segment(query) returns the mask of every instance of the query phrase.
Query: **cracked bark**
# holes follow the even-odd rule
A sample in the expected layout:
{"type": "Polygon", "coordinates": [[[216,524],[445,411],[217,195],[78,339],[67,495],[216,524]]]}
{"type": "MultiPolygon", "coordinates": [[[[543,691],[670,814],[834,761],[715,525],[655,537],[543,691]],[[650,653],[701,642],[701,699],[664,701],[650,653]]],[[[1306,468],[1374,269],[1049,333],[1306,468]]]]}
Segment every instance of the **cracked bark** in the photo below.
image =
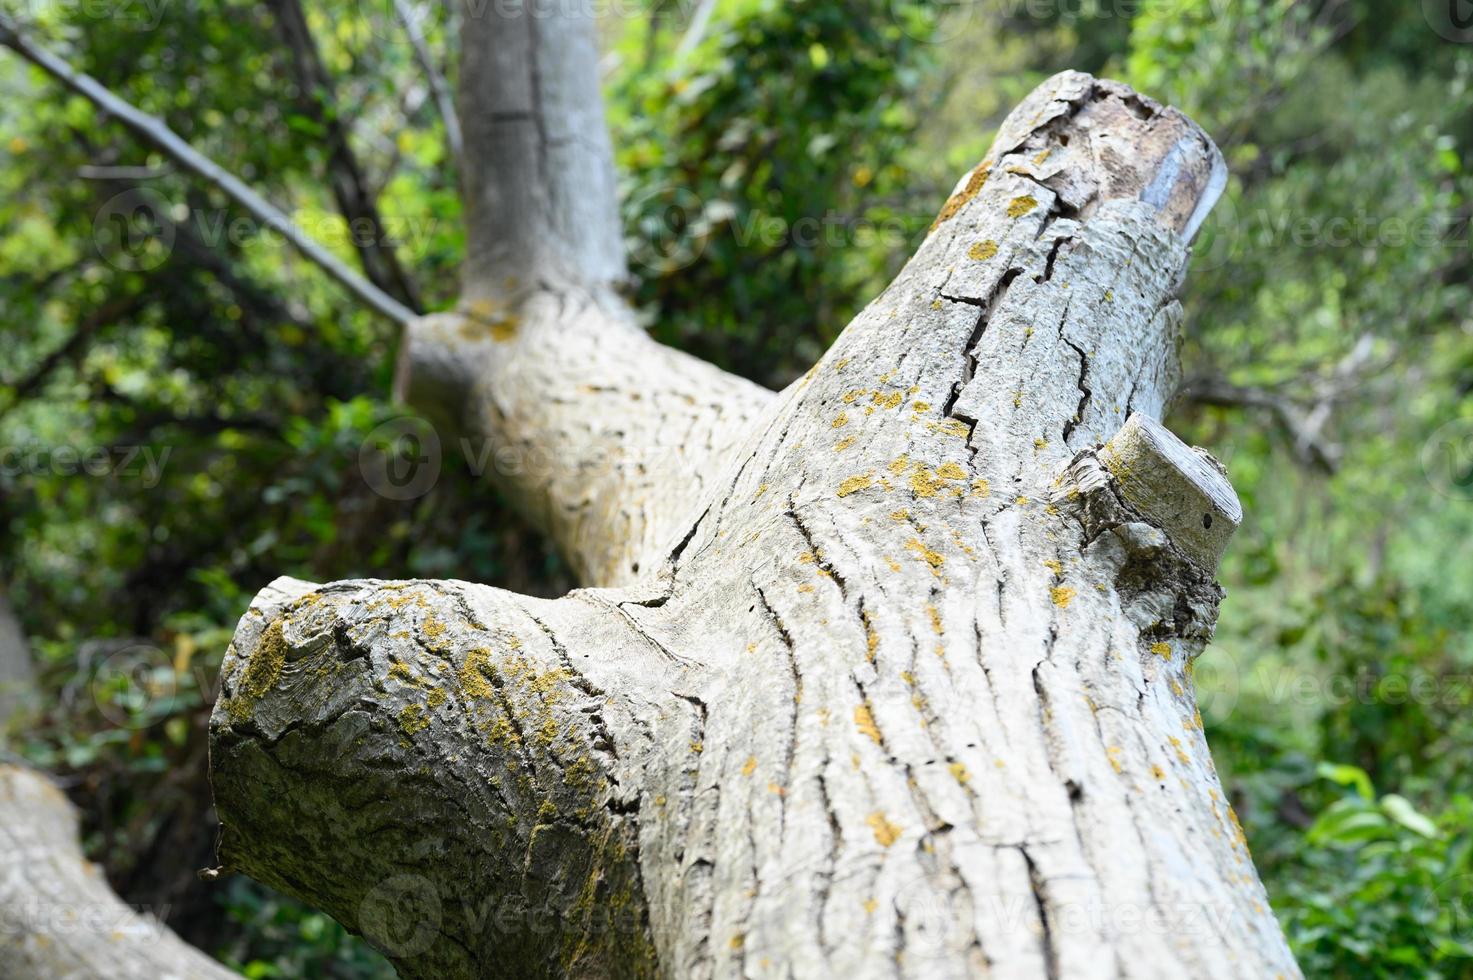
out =
{"type": "Polygon", "coordinates": [[[650,342],[612,293],[623,266],[614,240],[606,139],[586,107],[596,105],[588,23],[494,24],[467,18],[461,99],[469,160],[502,160],[506,167],[469,167],[466,299],[459,311],[416,322],[400,370],[401,388],[438,419],[512,452],[487,473],[553,535],[590,587],[549,602],[462,582],[275,583],[258,597],[235,635],[212,725],[212,765],[223,830],[221,863],[312,901],[386,950],[405,977],[532,975],[1238,977],[1298,975],[1217,778],[1194,705],[1191,670],[1216,620],[1215,546],[1182,521],[1236,508],[1222,474],[1152,423],[1175,387],[1180,284],[1192,235],[1223,184],[1219,153],[1191,121],[1119,85],[1069,71],[1046,82],[1007,119],[987,159],[961,181],[920,250],[805,377],[775,396],[650,342]],[[560,218],[570,174],[586,189],[581,236],[560,218]]]}

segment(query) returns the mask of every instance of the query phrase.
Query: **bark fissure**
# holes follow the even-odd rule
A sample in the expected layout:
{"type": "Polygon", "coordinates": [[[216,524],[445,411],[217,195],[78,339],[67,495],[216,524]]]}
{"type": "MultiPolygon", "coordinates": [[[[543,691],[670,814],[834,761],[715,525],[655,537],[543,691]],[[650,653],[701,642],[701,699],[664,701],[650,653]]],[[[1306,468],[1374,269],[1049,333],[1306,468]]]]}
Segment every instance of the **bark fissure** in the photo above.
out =
{"type": "Polygon", "coordinates": [[[1211,571],[1226,536],[1181,526],[1180,514],[1230,516],[1236,505],[1208,464],[1123,409],[1158,413],[1175,383],[1176,295],[1195,223],[1220,188],[1221,158],[1192,123],[1111,83],[1065,72],[1032,93],[1001,127],[989,157],[960,183],[915,256],[804,377],[773,395],[653,344],[612,294],[607,254],[573,275],[566,258],[584,253],[555,213],[569,187],[559,154],[593,152],[573,173],[607,174],[599,139],[581,141],[562,87],[567,58],[550,23],[497,34],[482,23],[461,84],[493,113],[529,113],[515,123],[465,115],[471,246],[462,311],[415,321],[401,387],[454,425],[526,454],[557,444],[538,464],[489,474],[552,537],[590,587],[549,603],[468,585],[351,585],[288,616],[287,639],[335,616],[328,650],[305,655],[257,685],[261,612],[242,621],[213,725],[226,854],[353,922],[367,877],[456,851],[512,849],[519,867],[469,869],[466,882],[430,876],[445,908],[458,908],[467,888],[517,902],[543,897],[551,941],[447,928],[464,945],[395,959],[407,977],[461,976],[500,953],[529,973],[706,976],[768,972],[795,977],[1152,976],[1253,977],[1296,972],[1227,813],[1199,731],[1186,666],[1209,638],[1219,596],[1211,571]],[[340,796],[375,794],[372,846],[308,826],[285,853],[264,829],[292,803],[262,800],[252,774],[314,797],[309,776],[332,753],[370,786],[337,785],[340,796]],[[1175,923],[1185,895],[1222,921],[1161,939],[1114,919],[1127,906],[1175,923]],[[635,910],[618,941],[587,929],[590,901],[635,910]],[[347,849],[370,865],[354,877],[319,867],[347,849]],[[334,715],[312,749],[291,725],[334,715]],[[397,841],[410,860],[393,865],[376,854],[397,841]],[[288,777],[253,752],[293,762],[288,777]]]}

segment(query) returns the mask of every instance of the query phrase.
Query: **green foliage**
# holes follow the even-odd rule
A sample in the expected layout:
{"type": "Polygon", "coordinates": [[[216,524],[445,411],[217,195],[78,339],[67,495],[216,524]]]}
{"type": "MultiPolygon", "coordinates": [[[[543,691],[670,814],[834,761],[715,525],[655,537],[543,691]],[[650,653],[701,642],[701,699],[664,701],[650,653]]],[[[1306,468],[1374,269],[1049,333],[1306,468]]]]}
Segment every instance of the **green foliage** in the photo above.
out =
{"type": "Polygon", "coordinates": [[[267,894],[240,881],[231,882],[226,900],[230,919],[238,928],[240,937],[220,959],[252,980],[391,980],[398,975],[393,968],[347,934],[341,925],[323,913],[312,911],[291,900],[267,894]]]}
{"type": "Polygon", "coordinates": [[[886,0],[739,3],[689,58],[661,51],[641,61],[642,30],[622,40],[627,67],[614,81],[611,113],[618,158],[627,180],[624,196],[633,265],[641,283],[635,296],[658,338],[773,386],[785,384],[808,367],[918,242],[932,215],[902,211],[893,201],[909,177],[906,155],[920,116],[932,16],[925,4],[886,0]]]}
{"type": "Polygon", "coordinates": [[[1473,958],[1473,932],[1468,914],[1473,908],[1473,800],[1463,794],[1454,794],[1434,820],[1418,811],[1406,798],[1392,793],[1377,797],[1367,774],[1354,766],[1322,764],[1319,772],[1329,782],[1354,789],[1328,805],[1305,833],[1303,857],[1278,878],[1275,900],[1307,977],[1377,978],[1466,976],[1473,958]]]}
{"type": "MultiPolygon", "coordinates": [[[[1000,115],[1045,74],[1071,66],[1118,76],[1199,119],[1222,145],[1233,177],[1197,248],[1187,292],[1186,374],[1264,393],[1290,413],[1183,401],[1172,424],[1225,459],[1249,515],[1221,574],[1229,590],[1216,641],[1196,667],[1204,716],[1224,780],[1305,974],[1330,977],[1473,977],[1469,852],[1473,677],[1473,498],[1430,470],[1433,433],[1461,418],[1473,433],[1469,160],[1473,145],[1473,48],[1443,40],[1424,17],[1427,6],[1382,0],[956,5],[890,0],[724,0],[695,48],[681,51],[689,6],[654,0],[645,14],[607,20],[609,115],[620,165],[636,301],[658,337],[772,386],[798,375],[910,254],[957,176],[981,158],[1000,115]],[[1285,420],[1318,420],[1316,451],[1285,420]]],[[[0,577],[42,659],[48,706],[14,747],[67,780],[86,815],[86,842],[130,901],[175,896],[174,926],[251,977],[386,977],[387,966],[327,919],[244,880],[206,887],[193,874],[213,860],[203,735],[224,648],[250,595],[277,573],[309,578],[451,576],[555,595],[569,584],[560,562],[475,480],[475,448],[446,443],[433,489],[405,502],[375,494],[361,452],[401,411],[387,399],[395,335],[221,199],[34,71],[0,56],[0,489],[0,577]]],[[[33,4],[35,30],[51,45],[258,187],[351,263],[325,170],[322,118],[339,112],[428,307],[451,303],[462,244],[455,175],[431,101],[407,100],[422,74],[387,5],[333,0],[305,4],[336,98],[299,93],[268,6],[200,0],[159,7],[156,21],[98,20],[94,4],[33,4]]],[[[450,49],[442,4],[423,23],[435,51],[450,49]]]]}

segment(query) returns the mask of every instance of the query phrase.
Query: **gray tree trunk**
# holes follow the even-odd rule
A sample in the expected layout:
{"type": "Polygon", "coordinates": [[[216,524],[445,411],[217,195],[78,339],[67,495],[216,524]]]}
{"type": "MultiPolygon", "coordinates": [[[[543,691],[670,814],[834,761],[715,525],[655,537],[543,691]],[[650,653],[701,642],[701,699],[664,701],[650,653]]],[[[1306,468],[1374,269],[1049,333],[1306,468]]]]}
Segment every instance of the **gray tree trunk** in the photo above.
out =
{"type": "MultiPolygon", "coordinates": [[[[101,869],[86,860],[80,845],[76,812],[64,794],[37,772],[0,761],[0,978],[7,980],[66,980],[106,977],[110,980],[216,980],[235,976],[207,956],[180,940],[154,915],[168,910],[135,910],[124,904],[111,890],[101,869]]],[[[0,592],[0,746],[9,729],[21,726],[35,707],[34,672],[29,645],[6,597],[0,592]]]]}
{"type": "Polygon", "coordinates": [[[167,913],[167,909],[133,909],[113,893],[102,870],[85,859],[79,842],[76,812],[64,794],[39,774],[17,766],[0,764],[0,976],[10,980],[224,980],[237,975],[180,939],[154,915],[167,913]]]}
{"type": "Polygon", "coordinates": [[[1265,977],[1298,975],[1212,764],[1194,702],[1191,668],[1215,625],[1215,564],[1241,513],[1220,466],[1155,423],[1177,382],[1178,292],[1192,236],[1225,180],[1219,152],[1190,120],[1119,85],[1069,71],[1047,81],[1008,117],[987,157],[961,181],[912,260],[802,380],[774,395],[648,340],[614,292],[624,269],[588,21],[479,6],[466,10],[461,84],[468,247],[462,308],[411,323],[398,380],[415,404],[453,430],[495,445],[490,475],[561,547],[589,587],[550,602],[461,581],[275,582],[257,597],[235,634],[211,728],[222,865],[304,898],[371,938],[407,977],[572,976],[1265,977]]]}

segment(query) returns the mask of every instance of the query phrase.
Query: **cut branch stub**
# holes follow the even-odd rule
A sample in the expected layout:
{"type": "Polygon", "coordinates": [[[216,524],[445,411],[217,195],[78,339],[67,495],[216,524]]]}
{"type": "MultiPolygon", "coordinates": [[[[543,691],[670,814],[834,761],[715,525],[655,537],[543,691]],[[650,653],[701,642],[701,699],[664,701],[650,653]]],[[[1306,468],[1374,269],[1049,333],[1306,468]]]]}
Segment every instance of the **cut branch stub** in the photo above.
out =
{"type": "Polygon", "coordinates": [[[1175,545],[1209,572],[1215,570],[1227,544],[1242,521],[1241,505],[1219,462],[1202,450],[1190,447],[1155,420],[1137,413],[1097,454],[1099,460],[1112,475],[1123,498],[1151,523],[1165,531],[1175,545]]]}

